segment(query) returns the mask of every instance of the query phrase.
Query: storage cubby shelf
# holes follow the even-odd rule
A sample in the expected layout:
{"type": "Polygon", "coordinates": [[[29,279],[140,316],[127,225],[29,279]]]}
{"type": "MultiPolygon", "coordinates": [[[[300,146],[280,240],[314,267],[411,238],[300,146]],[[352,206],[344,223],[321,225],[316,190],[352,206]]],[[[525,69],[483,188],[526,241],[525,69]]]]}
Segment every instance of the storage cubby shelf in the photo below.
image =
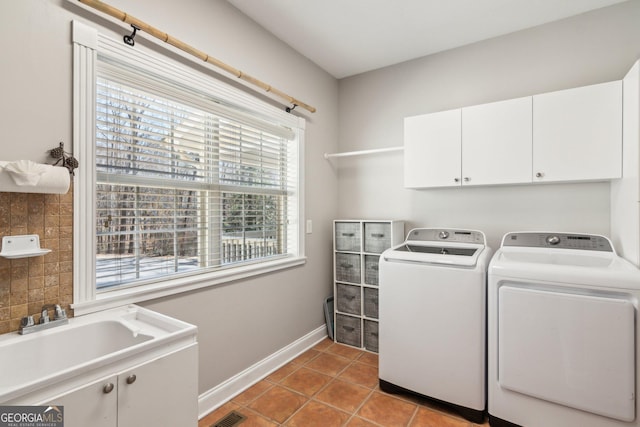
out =
{"type": "Polygon", "coordinates": [[[380,254],[385,250],[404,241],[404,222],[392,220],[334,220],[334,285],[335,329],[334,338],[337,342],[373,352],[378,352],[378,266],[380,254]]]}

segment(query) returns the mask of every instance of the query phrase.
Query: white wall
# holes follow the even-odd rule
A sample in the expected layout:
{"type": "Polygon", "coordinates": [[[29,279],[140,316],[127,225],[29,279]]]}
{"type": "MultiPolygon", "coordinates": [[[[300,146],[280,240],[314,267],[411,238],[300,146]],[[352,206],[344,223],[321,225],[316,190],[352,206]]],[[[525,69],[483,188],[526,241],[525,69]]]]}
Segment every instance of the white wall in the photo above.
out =
{"type": "MultiPolygon", "coordinates": [[[[340,152],[403,145],[403,117],[620,79],[640,56],[640,1],[632,1],[560,21],[341,80],[339,87],[339,109],[340,117],[339,140],[340,152]]],[[[491,245],[496,249],[504,232],[518,230],[561,230],[609,234],[609,183],[603,183],[418,190],[403,189],[403,154],[396,153],[330,160],[339,172],[339,217],[393,218],[409,220],[409,227],[442,226],[480,229],[486,232],[491,245]]]]}
{"type": "MultiPolygon", "coordinates": [[[[223,0],[187,0],[178,2],[171,0],[109,0],[108,3],[279,89],[316,107],[318,113],[312,114],[298,108],[294,111],[307,119],[305,172],[310,179],[306,181],[306,217],[313,220],[313,234],[306,235],[306,266],[213,288],[146,303],[146,306],[195,324],[199,327],[200,357],[199,390],[204,392],[324,324],[322,302],[331,292],[332,263],[331,256],[331,223],[336,211],[337,178],[334,170],[322,159],[322,153],[337,150],[337,80],[267,33],[223,0]]],[[[72,65],[71,20],[76,19],[107,32],[114,29],[118,39],[132,31],[129,26],[89,11],[73,0],[20,0],[0,2],[0,43],[2,79],[2,100],[0,107],[3,135],[1,160],[26,159],[44,162],[49,149],[64,141],[70,150],[72,138],[72,65]]],[[[153,46],[148,35],[138,34],[136,43],[153,46]]],[[[158,47],[159,52],[167,53],[168,47],[158,47]]],[[[207,66],[198,61],[194,66],[207,66]]]]}

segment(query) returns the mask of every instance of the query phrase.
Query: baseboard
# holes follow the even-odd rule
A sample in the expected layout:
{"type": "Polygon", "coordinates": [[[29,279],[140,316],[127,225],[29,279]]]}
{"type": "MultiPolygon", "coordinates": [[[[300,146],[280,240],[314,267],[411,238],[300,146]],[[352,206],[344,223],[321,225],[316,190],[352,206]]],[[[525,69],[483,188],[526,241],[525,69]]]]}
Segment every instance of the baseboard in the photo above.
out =
{"type": "Polygon", "coordinates": [[[326,324],[320,327],[281,349],[255,364],[213,388],[200,395],[198,399],[198,404],[199,418],[203,417],[237,395],[293,359],[318,343],[327,337],[327,331],[326,324]]]}

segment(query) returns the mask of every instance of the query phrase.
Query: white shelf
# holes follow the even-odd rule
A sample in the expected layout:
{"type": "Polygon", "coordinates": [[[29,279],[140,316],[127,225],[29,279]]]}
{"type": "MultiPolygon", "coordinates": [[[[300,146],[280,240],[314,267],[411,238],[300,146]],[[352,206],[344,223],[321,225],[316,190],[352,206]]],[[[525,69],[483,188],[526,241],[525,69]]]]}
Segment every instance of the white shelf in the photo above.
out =
{"type": "Polygon", "coordinates": [[[343,157],[357,156],[364,155],[384,153],[396,151],[404,151],[404,146],[400,147],[393,147],[377,149],[373,149],[356,151],[349,152],[333,153],[324,153],[324,159],[343,157]]]}
{"type": "Polygon", "coordinates": [[[0,256],[9,259],[15,259],[29,257],[42,256],[51,252],[51,249],[45,249],[40,247],[39,235],[17,235],[15,236],[4,236],[2,242],[2,251],[0,252],[0,256]]]}

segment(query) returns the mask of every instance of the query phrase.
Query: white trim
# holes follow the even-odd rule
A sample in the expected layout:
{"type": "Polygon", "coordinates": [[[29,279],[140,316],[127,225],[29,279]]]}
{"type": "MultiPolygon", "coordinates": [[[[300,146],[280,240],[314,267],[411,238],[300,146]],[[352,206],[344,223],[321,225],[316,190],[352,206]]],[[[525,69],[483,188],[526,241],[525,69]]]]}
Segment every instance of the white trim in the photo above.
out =
{"type": "Polygon", "coordinates": [[[75,171],[73,194],[74,201],[73,264],[74,301],[86,301],[95,299],[95,262],[86,263],[87,254],[96,254],[95,221],[95,168],[90,166],[95,164],[94,156],[95,147],[93,143],[95,136],[95,88],[96,74],[95,65],[97,58],[96,50],[77,41],[76,37],[81,37],[85,42],[92,37],[97,41],[97,31],[74,20],[72,24],[74,40],[73,117],[73,152],[81,166],[75,171]]]}
{"type": "Polygon", "coordinates": [[[96,30],[78,21],[73,20],[72,23],[72,41],[77,44],[79,44],[90,49],[95,50],[97,49],[98,41],[98,34],[96,30]]]}
{"type": "Polygon", "coordinates": [[[243,267],[223,270],[211,273],[204,273],[155,282],[150,284],[103,292],[96,295],[95,299],[71,304],[76,316],[134,303],[141,302],[217,285],[247,278],[305,264],[306,257],[296,257],[267,262],[261,262],[243,267]]]}
{"type": "Polygon", "coordinates": [[[289,114],[249,94],[190,67],[138,46],[135,50],[99,33],[96,29],[76,21],[72,21],[74,60],[74,120],[73,151],[81,165],[88,165],[78,169],[74,182],[74,300],[72,307],[76,316],[126,304],[144,301],[224,283],[301,265],[306,263],[303,232],[304,216],[304,131],[307,123],[303,118],[289,114]],[[143,69],[153,70],[155,66],[174,76],[180,70],[181,76],[189,82],[197,82],[228,105],[245,105],[240,109],[277,122],[282,126],[288,127],[299,136],[298,147],[298,198],[297,226],[298,256],[190,276],[182,276],[151,284],[98,293],[95,286],[96,269],[93,256],[96,252],[96,212],[96,171],[91,165],[95,164],[95,121],[96,65],[98,53],[113,57],[143,69]]]}
{"type": "Polygon", "coordinates": [[[297,133],[298,139],[298,149],[297,153],[298,157],[298,219],[298,247],[299,255],[306,258],[306,236],[304,223],[306,223],[305,196],[305,173],[306,169],[305,164],[305,150],[306,146],[305,139],[305,120],[299,121],[300,127],[297,133]]]}
{"type": "Polygon", "coordinates": [[[318,343],[327,337],[327,331],[326,326],[321,326],[248,368],[209,390],[201,394],[198,399],[199,415],[199,420],[226,402],[241,393],[279,368],[318,343]]]}

